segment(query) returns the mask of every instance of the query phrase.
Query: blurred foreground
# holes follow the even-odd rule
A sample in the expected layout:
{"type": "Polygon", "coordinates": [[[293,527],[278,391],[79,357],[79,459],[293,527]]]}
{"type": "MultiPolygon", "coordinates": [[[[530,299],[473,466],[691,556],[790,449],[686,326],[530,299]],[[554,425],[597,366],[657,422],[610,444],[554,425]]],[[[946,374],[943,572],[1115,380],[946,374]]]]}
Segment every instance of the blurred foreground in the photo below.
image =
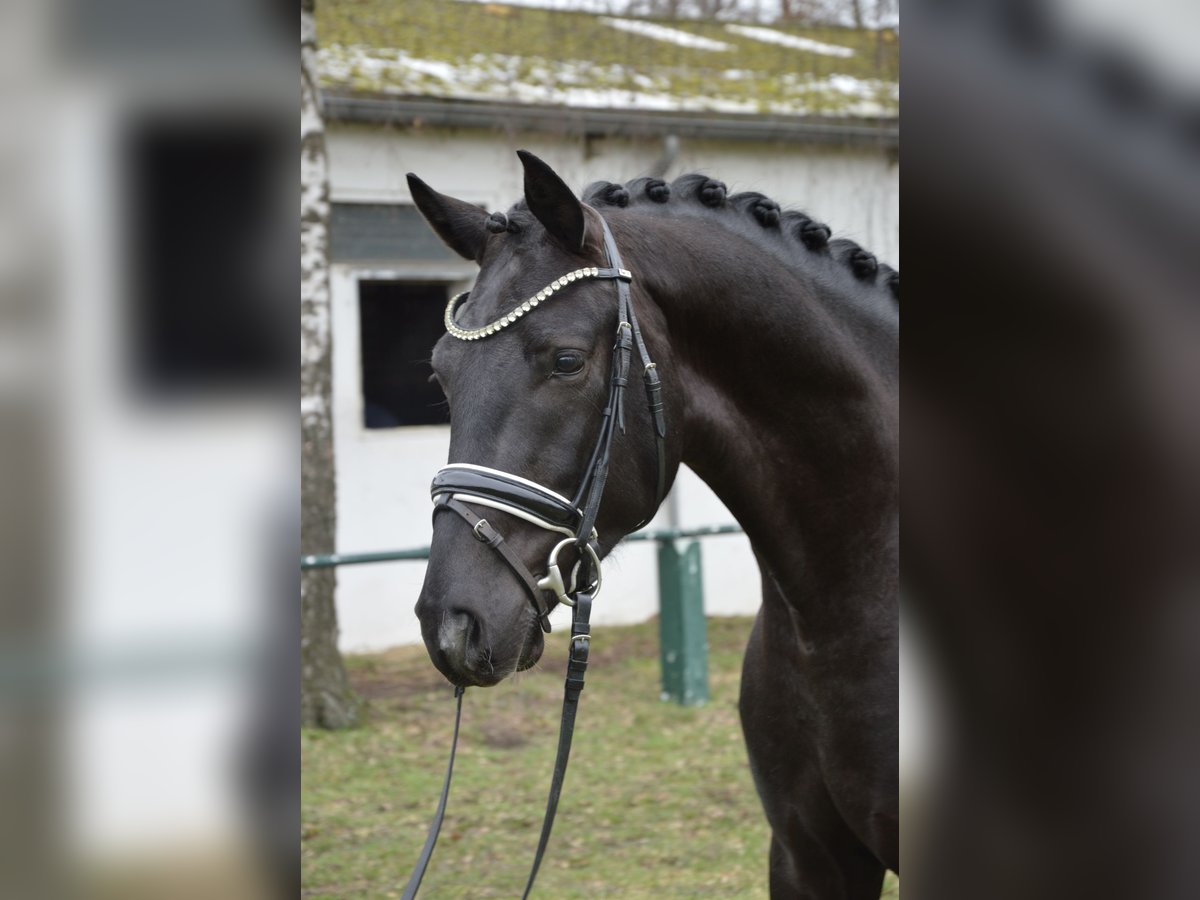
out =
{"type": "Polygon", "coordinates": [[[923,778],[904,806],[906,883],[921,898],[1194,898],[1195,851],[1200,842],[1200,721],[1197,703],[1200,625],[1200,135],[1194,4],[925,4],[906,7],[904,56],[905,274],[903,437],[906,638],[924,650],[926,724],[914,760],[923,778]]]}
{"type": "Polygon", "coordinates": [[[296,246],[296,48],[294,16],[249,2],[16,2],[0,5],[0,556],[0,797],[0,896],[48,898],[77,895],[245,897],[296,893],[295,624],[296,471],[294,398],[296,246]]]}

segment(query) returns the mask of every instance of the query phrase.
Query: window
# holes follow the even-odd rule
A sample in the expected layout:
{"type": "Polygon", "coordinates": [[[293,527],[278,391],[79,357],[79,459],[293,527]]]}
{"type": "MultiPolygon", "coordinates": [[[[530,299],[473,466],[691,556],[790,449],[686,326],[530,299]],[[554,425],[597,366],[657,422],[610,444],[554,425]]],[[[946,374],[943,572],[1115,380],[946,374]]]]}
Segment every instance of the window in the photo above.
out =
{"type": "Polygon", "coordinates": [[[338,262],[407,260],[412,261],[451,262],[462,265],[461,259],[441,242],[414,206],[398,204],[333,203],[331,207],[330,250],[331,259],[338,262]]]}
{"type": "Polygon", "coordinates": [[[432,373],[429,362],[433,346],[444,331],[443,316],[449,293],[447,284],[386,281],[359,281],[359,294],[364,425],[369,430],[411,425],[445,424],[449,422],[448,407],[439,385],[429,380],[432,373]]]}
{"type": "Polygon", "coordinates": [[[129,282],[127,317],[130,330],[130,376],[143,397],[206,396],[276,385],[295,390],[295,286],[294,209],[275,174],[288,136],[268,117],[205,116],[201,118],[156,114],[134,122],[125,137],[126,174],[132,191],[126,223],[129,282]]]}

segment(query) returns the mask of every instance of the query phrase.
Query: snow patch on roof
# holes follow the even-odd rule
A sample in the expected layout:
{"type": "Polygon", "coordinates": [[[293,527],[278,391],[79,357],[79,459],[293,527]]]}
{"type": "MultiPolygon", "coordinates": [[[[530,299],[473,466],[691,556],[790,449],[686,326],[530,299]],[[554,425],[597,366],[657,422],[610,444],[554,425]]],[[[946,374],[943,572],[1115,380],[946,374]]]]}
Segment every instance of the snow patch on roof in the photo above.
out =
{"type": "Polygon", "coordinates": [[[494,100],[556,106],[769,114],[816,114],[847,116],[879,116],[891,113],[899,91],[894,82],[859,78],[846,74],[815,75],[791,72],[775,77],[769,97],[757,89],[727,90],[747,83],[740,76],[750,75],[735,69],[725,71],[725,79],[696,81],[689,93],[682,93],[671,72],[654,73],[632,72],[624,66],[479,52],[457,63],[424,59],[394,48],[331,44],[318,50],[321,73],[329,83],[386,94],[449,97],[457,99],[494,100]]]}
{"type": "Polygon", "coordinates": [[[769,28],[729,24],[724,27],[732,33],[755,40],[828,56],[841,57],[851,57],[855,55],[854,49],[821,42],[799,36],[788,34],[769,28]]]}
{"type": "Polygon", "coordinates": [[[456,67],[449,63],[435,60],[417,59],[406,57],[398,61],[415,71],[433,76],[449,83],[453,81],[457,73],[456,67]]]}
{"type": "Polygon", "coordinates": [[[599,21],[611,27],[645,37],[690,48],[714,51],[728,51],[734,49],[730,44],[706,38],[678,29],[655,24],[642,20],[608,17],[600,17],[599,21]]]}
{"type": "Polygon", "coordinates": [[[567,12],[584,12],[602,14],[610,14],[625,11],[629,4],[615,0],[458,0],[458,2],[467,2],[488,5],[518,6],[567,12]]]}

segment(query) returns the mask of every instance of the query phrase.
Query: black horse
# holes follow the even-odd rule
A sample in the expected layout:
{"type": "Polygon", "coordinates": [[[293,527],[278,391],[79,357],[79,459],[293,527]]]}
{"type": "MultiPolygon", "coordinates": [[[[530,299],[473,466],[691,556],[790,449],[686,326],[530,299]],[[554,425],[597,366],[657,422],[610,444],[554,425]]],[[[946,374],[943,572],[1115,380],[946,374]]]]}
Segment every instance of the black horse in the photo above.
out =
{"type": "MultiPolygon", "coordinates": [[[[569,497],[589,464],[610,383],[610,355],[618,324],[611,282],[585,277],[482,341],[461,337],[501,318],[568,271],[604,266],[604,221],[632,275],[632,302],[661,378],[668,431],[658,451],[647,404],[627,402],[625,430],[612,445],[611,477],[595,524],[601,558],[656,510],[657,454],[665,455],[668,481],[685,461],[713,488],[747,532],[762,572],[763,601],[746,653],[739,706],[751,767],[771,829],[770,880],[772,897],[878,898],[885,869],[898,870],[897,712],[898,642],[898,274],[849,240],[830,240],[829,228],[758,193],[727,194],[725,184],[701,175],[590,185],[581,201],[545,163],[522,151],[526,198],[501,215],[435,192],[412,174],[408,179],[415,203],[440,237],[455,251],[481,266],[468,300],[447,313],[453,331],[436,343],[431,362],[452,408],[449,461],[514,473],[569,497]]],[[[543,649],[542,622],[522,582],[461,515],[436,515],[428,571],[416,610],[433,664],[456,685],[490,685],[537,662],[543,649]]],[[[508,549],[535,572],[561,537],[493,508],[487,514],[506,536],[508,549]]]]}

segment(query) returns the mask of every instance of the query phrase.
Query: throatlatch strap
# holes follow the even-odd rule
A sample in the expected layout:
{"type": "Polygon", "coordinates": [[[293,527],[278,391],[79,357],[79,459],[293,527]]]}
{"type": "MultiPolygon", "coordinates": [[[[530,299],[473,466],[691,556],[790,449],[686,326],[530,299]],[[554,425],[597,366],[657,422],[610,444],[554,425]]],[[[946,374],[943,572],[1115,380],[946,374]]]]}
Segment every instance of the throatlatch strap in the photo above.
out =
{"type": "Polygon", "coordinates": [[[540,867],[550,837],[569,760],[579,696],[583,688],[587,665],[590,640],[590,626],[589,622],[592,600],[591,594],[582,592],[577,595],[572,624],[572,632],[564,694],[564,699],[555,764],[541,834],[531,871],[522,898],[526,900],[529,896],[540,867]]]}
{"type": "Polygon", "coordinates": [[[456,752],[462,708],[462,698],[466,689],[462,687],[455,687],[455,694],[457,703],[452,744],[445,779],[437,808],[419,860],[402,895],[402,900],[414,900],[422,879],[430,860],[439,835],[447,803],[456,752]]]}

